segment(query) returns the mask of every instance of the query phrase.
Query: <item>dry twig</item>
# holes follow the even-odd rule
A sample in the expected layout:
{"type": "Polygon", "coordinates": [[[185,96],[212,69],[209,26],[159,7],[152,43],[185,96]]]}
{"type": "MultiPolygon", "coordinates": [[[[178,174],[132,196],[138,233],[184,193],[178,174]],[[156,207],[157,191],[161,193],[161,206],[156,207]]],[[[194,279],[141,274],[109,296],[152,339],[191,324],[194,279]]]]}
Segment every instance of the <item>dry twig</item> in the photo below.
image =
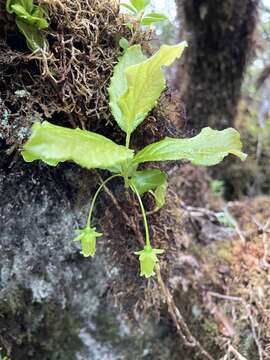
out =
{"type": "MultiPolygon", "coordinates": [[[[225,300],[234,301],[240,302],[243,306],[245,310],[245,312],[249,320],[253,337],[257,347],[259,358],[260,360],[269,359],[270,359],[270,356],[264,351],[260,342],[260,340],[257,334],[255,322],[250,310],[251,305],[247,304],[245,300],[243,298],[234,296],[225,295],[214,292],[208,292],[207,295],[211,296],[225,300]]],[[[246,358],[244,358],[240,360],[244,360],[246,358]]]]}

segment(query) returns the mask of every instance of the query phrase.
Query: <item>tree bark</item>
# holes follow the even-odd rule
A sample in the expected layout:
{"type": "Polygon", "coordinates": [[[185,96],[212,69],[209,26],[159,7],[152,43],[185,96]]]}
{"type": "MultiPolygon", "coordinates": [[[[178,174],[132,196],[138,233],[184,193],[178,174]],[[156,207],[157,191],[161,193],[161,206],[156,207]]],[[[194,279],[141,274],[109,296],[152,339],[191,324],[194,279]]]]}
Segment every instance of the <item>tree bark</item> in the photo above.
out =
{"type": "Polygon", "coordinates": [[[189,44],[186,54],[184,81],[181,81],[181,93],[186,105],[189,124],[192,128],[200,129],[205,126],[209,125],[219,129],[232,125],[236,114],[245,67],[252,47],[252,37],[256,21],[257,0],[176,0],[180,19],[184,21],[185,37],[189,44]]]}

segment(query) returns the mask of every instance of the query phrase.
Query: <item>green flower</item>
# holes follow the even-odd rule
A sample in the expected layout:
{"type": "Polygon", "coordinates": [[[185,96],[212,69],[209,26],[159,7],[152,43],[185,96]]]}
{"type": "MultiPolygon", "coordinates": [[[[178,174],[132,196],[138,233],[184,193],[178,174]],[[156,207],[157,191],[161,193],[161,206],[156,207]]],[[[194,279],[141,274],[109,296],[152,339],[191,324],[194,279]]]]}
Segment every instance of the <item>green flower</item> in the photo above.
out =
{"type": "Polygon", "coordinates": [[[82,249],[82,253],[84,257],[89,257],[89,256],[93,257],[95,253],[96,249],[96,238],[101,236],[104,234],[96,232],[96,228],[92,228],[89,226],[84,227],[86,228],[81,229],[77,229],[76,232],[80,234],[73,240],[76,241],[80,241],[81,243],[82,249]]]}
{"type": "Polygon", "coordinates": [[[154,270],[155,264],[159,261],[156,255],[156,254],[160,254],[164,253],[164,250],[158,249],[153,249],[151,246],[147,245],[149,246],[146,245],[143,250],[134,253],[139,256],[140,266],[141,271],[140,276],[144,276],[148,278],[155,275],[154,270]]]}

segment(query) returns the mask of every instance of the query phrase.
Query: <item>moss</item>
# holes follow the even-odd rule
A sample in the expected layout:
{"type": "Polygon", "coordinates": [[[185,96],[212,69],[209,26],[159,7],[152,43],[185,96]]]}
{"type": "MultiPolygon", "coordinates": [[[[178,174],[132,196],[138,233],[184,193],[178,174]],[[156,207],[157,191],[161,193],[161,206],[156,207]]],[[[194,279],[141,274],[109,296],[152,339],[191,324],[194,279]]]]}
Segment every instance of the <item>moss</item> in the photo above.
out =
{"type": "Polygon", "coordinates": [[[209,336],[211,338],[216,338],[214,337],[218,336],[218,329],[217,324],[212,321],[210,320],[212,319],[205,319],[203,323],[203,329],[205,336],[209,336]]]}
{"type": "Polygon", "coordinates": [[[77,351],[82,346],[78,337],[78,330],[81,326],[79,321],[67,310],[62,309],[62,307],[56,303],[50,302],[41,305],[33,302],[31,292],[21,288],[13,290],[6,298],[0,302],[1,323],[0,338],[0,344],[8,353],[12,359],[48,359],[52,360],[61,359],[68,359],[73,360],[77,351]]]}
{"type": "Polygon", "coordinates": [[[270,184],[270,171],[269,167],[270,155],[270,124],[269,119],[265,119],[265,122],[261,128],[258,112],[256,107],[257,103],[243,99],[238,106],[238,114],[235,120],[234,126],[239,130],[244,147],[244,151],[249,155],[245,162],[238,162],[232,159],[224,165],[219,165],[216,170],[213,170],[217,177],[225,182],[225,197],[229,200],[240,198],[244,195],[251,196],[259,194],[269,194],[270,184]]]}
{"type": "MultiPolygon", "coordinates": [[[[121,37],[131,38],[131,31],[125,26],[126,19],[119,15],[119,4],[113,0],[109,1],[101,0],[82,1],[65,0],[48,2],[46,6],[50,22],[50,26],[46,33],[50,46],[49,52],[40,56],[25,56],[25,52],[29,52],[25,44],[25,40],[16,27],[14,17],[6,13],[4,0],[0,5],[0,15],[2,27],[0,38],[0,86],[2,97],[0,105],[0,129],[2,135],[10,145],[15,142],[21,144],[29,136],[27,132],[33,121],[48,119],[55,123],[95,130],[100,130],[118,138],[121,136],[112,119],[107,99],[107,86],[114,66],[120,53],[118,42],[121,37]]],[[[139,32],[134,40],[145,45],[152,33],[139,32]]]]}
{"type": "MultiPolygon", "coordinates": [[[[203,327],[203,341],[211,343],[213,336],[217,345],[222,346],[224,332],[227,325],[233,334],[232,343],[239,352],[248,359],[258,359],[258,351],[252,328],[252,321],[255,325],[255,331],[264,349],[269,339],[269,317],[265,314],[269,314],[270,294],[268,290],[269,267],[263,263],[263,257],[269,264],[270,256],[265,251],[263,240],[269,242],[269,237],[263,238],[263,233],[258,227],[256,221],[264,225],[269,218],[270,198],[265,196],[239,202],[230,203],[230,210],[237,221],[240,229],[246,237],[246,242],[241,241],[237,233],[232,240],[219,241],[206,247],[199,244],[194,244],[191,250],[200,260],[200,267],[203,273],[198,283],[195,274],[192,282],[197,290],[204,289],[220,294],[222,297],[207,297],[203,302],[212,315],[207,315],[202,319],[203,327]],[[248,313],[244,303],[248,304],[251,313],[248,313]],[[230,296],[237,300],[230,300],[230,296]],[[234,313],[234,319],[231,318],[234,313]]],[[[194,299],[190,300],[194,304],[194,299]]]]}

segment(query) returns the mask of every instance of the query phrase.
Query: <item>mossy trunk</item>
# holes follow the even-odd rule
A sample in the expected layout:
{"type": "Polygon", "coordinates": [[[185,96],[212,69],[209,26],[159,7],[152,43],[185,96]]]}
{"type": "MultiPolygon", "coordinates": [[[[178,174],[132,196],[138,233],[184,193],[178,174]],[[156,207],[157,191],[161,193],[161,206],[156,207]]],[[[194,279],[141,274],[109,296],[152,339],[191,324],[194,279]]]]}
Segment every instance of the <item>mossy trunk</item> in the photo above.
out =
{"type": "Polygon", "coordinates": [[[189,47],[186,53],[185,66],[185,77],[179,78],[182,95],[187,108],[188,122],[191,128],[201,129],[206,126],[210,126],[221,129],[232,125],[237,109],[243,76],[252,45],[252,37],[256,21],[257,0],[183,0],[176,0],[180,19],[184,24],[184,36],[189,43],[189,47]]]}

